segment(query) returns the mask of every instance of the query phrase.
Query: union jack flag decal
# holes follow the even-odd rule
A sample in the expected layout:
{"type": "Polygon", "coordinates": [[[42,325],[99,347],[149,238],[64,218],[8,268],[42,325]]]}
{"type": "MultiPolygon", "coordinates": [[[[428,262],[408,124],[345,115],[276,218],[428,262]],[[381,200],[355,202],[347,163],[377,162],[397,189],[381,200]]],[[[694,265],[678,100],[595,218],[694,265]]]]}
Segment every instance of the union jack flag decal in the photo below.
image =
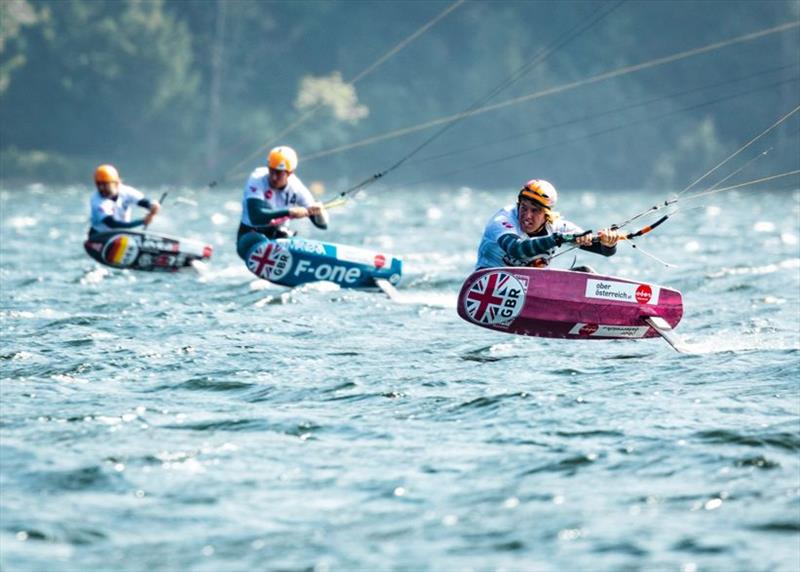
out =
{"type": "Polygon", "coordinates": [[[527,289],[527,281],[522,282],[514,276],[504,271],[495,271],[483,275],[470,287],[464,299],[464,307],[468,316],[475,322],[480,324],[507,325],[517,317],[523,308],[527,289]]]}
{"type": "Polygon", "coordinates": [[[259,244],[248,254],[247,265],[250,271],[261,278],[269,280],[281,279],[290,269],[292,262],[292,257],[289,251],[278,243],[266,240],[259,244]]]}

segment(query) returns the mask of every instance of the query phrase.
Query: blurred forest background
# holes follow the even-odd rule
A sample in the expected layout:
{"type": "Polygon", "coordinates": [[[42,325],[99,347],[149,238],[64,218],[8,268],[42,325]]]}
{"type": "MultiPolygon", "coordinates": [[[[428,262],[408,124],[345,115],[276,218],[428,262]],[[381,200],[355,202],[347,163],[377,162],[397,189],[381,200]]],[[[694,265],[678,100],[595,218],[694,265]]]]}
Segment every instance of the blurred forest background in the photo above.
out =
{"type": "MultiPolygon", "coordinates": [[[[559,187],[590,189],[640,188],[681,189],[800,104],[800,1],[473,1],[460,3],[428,1],[78,0],[0,0],[0,186],[30,182],[90,184],[93,168],[104,161],[117,165],[125,179],[135,185],[241,185],[250,169],[264,162],[268,146],[289,143],[300,152],[300,177],[336,186],[354,183],[394,164],[441,129],[448,118],[472,108],[479,112],[458,122],[398,168],[385,184],[397,189],[413,185],[515,188],[531,177],[548,178],[559,187]],[[661,62],[666,57],[701,48],[707,49],[661,62]]],[[[800,122],[796,114],[750,152],[775,147],[750,173],[751,178],[800,168],[800,122]]],[[[774,186],[798,188],[796,176],[776,182],[774,186]]]]}

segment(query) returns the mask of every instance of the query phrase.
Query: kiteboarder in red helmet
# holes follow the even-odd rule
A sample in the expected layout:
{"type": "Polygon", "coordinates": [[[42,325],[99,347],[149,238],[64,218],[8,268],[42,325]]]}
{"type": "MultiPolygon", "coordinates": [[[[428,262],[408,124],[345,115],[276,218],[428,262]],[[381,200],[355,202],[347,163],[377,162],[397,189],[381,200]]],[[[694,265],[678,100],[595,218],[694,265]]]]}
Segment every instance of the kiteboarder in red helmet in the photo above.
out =
{"type": "Polygon", "coordinates": [[[146,198],[144,194],[132,187],[122,184],[118,171],[113,165],[103,164],[96,168],[94,176],[96,191],[90,198],[90,212],[91,226],[89,232],[90,237],[97,233],[114,231],[120,229],[128,229],[150,224],[160,209],[160,205],[158,201],[146,198]],[[143,219],[131,220],[132,210],[133,204],[150,210],[143,219]]]}
{"type": "MultiPolygon", "coordinates": [[[[526,266],[545,267],[568,235],[582,234],[582,229],[573,223],[563,219],[553,209],[557,201],[558,193],[552,184],[543,179],[534,179],[527,182],[519,192],[516,204],[507,206],[495,213],[486,225],[479,248],[476,269],[506,266],[526,266]]],[[[619,234],[616,230],[604,229],[597,233],[600,242],[594,243],[595,237],[591,234],[575,237],[574,244],[585,250],[607,256],[615,254],[619,234]]],[[[573,270],[592,271],[587,267],[580,267],[573,270]]]]}

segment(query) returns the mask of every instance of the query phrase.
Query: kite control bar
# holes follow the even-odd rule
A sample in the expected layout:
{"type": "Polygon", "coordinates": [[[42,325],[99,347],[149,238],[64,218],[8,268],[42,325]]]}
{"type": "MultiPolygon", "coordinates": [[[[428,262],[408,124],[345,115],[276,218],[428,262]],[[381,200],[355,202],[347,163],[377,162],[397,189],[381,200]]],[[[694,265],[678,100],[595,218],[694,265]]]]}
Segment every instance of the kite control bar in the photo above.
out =
{"type": "MultiPolygon", "coordinates": [[[[619,240],[631,240],[649,233],[668,219],[671,215],[664,215],[654,223],[643,227],[636,231],[619,236],[619,240]]],[[[574,234],[565,234],[561,235],[563,243],[575,243],[576,239],[593,233],[592,229],[583,232],[574,234]]],[[[599,244],[600,240],[599,237],[593,237],[592,244],[599,244]]],[[[617,229],[616,224],[610,228],[613,230],[617,229]]]]}

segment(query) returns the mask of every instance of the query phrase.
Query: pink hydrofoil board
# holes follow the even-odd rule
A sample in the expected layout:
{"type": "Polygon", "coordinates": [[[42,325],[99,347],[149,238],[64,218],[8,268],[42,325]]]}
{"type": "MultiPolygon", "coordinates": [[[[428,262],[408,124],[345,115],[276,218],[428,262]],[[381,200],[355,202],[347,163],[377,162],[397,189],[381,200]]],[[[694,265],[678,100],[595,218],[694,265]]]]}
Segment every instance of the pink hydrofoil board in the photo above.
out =
{"type": "Polygon", "coordinates": [[[477,270],[466,279],[459,294],[458,313],[464,319],[474,324],[491,329],[516,334],[543,337],[579,339],[616,339],[647,338],[662,335],[650,323],[659,317],[673,329],[684,315],[681,292],[662,286],[615,277],[574,271],[520,267],[503,267],[477,270]]]}

